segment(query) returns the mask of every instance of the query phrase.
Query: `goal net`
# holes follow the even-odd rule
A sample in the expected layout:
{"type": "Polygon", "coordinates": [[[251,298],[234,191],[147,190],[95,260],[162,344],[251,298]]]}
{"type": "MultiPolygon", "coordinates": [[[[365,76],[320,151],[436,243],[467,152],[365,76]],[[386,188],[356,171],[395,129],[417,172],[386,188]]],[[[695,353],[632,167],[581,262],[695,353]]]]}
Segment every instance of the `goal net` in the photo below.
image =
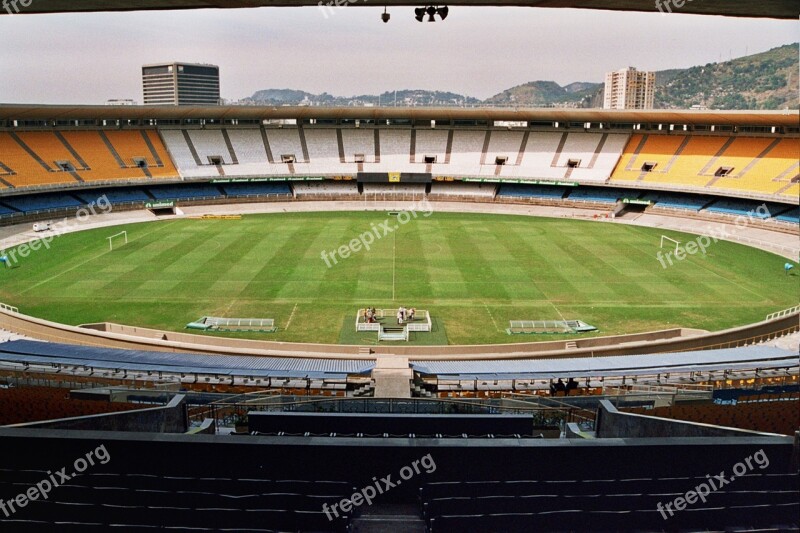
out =
{"type": "Polygon", "coordinates": [[[665,240],[667,243],[667,247],[673,248],[673,244],[676,252],[677,252],[679,245],[680,247],[681,242],[666,236],[662,234],[660,242],[660,247],[662,250],[665,246],[665,240]]]}
{"type": "Polygon", "coordinates": [[[123,231],[107,238],[109,245],[109,250],[113,251],[116,242],[117,247],[123,246],[128,243],[128,236],[127,231],[123,231]]]}

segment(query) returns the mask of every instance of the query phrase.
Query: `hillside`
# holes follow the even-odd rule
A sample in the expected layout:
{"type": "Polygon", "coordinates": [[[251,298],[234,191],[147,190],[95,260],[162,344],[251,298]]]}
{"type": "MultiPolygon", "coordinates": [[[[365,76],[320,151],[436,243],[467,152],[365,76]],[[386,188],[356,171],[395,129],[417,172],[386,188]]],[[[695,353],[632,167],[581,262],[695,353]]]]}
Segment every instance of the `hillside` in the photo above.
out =
{"type": "MultiPolygon", "coordinates": [[[[655,107],[662,109],[688,109],[695,105],[712,109],[761,109],[768,110],[800,108],[799,92],[800,80],[797,42],[757,54],[727,61],[682,69],[663,70],[656,73],[655,107]]],[[[271,89],[259,91],[239,103],[247,105],[315,105],[338,106],[474,106],[483,105],[531,107],[599,108],[603,103],[603,83],[577,82],[562,86],[555,82],[538,80],[525,83],[503,91],[485,100],[450,92],[409,89],[385,92],[379,95],[335,96],[326,93],[316,94],[290,89],[271,89]]]]}
{"type": "Polygon", "coordinates": [[[577,82],[563,87],[552,81],[533,81],[506,90],[486,100],[485,103],[499,105],[545,107],[588,107],[591,103],[591,96],[598,91],[602,84],[583,82],[577,82]]]}
{"type": "Polygon", "coordinates": [[[786,107],[796,109],[800,106],[798,99],[798,90],[800,86],[798,54],[798,42],[757,54],[718,63],[711,63],[686,69],[676,69],[657,72],[656,108],[689,108],[695,104],[715,109],[782,109],[786,107]]]}

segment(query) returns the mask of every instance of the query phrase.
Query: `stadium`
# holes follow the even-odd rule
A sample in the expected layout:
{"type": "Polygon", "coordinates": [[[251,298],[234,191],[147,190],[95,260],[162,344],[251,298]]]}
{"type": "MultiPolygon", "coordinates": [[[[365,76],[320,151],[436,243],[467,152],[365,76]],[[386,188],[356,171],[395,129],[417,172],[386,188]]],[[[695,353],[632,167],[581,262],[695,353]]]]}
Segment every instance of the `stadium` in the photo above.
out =
{"type": "MultiPolygon", "coordinates": [[[[761,111],[265,106],[111,106],[0,104],[0,442],[0,525],[10,531],[203,530],[250,531],[659,531],[796,530],[799,526],[800,384],[800,290],[800,114],[797,110],[761,111]]],[[[787,17],[783,11],[744,13],[709,2],[714,14],[787,17]]],[[[32,5],[48,13],[49,1],[32,5]]]]}

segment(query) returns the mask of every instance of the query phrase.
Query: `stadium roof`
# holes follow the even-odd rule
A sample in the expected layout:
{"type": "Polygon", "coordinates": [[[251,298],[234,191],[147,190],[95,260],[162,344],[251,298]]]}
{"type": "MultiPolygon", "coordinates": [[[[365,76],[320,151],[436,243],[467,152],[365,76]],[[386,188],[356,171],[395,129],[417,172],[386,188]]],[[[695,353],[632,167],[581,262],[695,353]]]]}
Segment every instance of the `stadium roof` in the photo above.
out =
{"type": "Polygon", "coordinates": [[[705,125],[797,127],[800,116],[799,110],[760,111],[662,110],[621,110],[545,108],[500,108],[488,107],[470,108],[448,107],[330,107],[308,106],[95,106],[0,104],[0,122],[15,120],[22,121],[115,120],[216,120],[220,121],[229,120],[307,119],[414,120],[458,120],[605,123],[701,124],[705,125]]]}
{"type": "Polygon", "coordinates": [[[359,360],[261,357],[252,356],[212,355],[142,351],[93,347],[23,340],[18,340],[0,344],[0,361],[35,364],[56,364],[136,371],[147,371],[175,373],[195,373],[204,374],[291,378],[345,378],[349,374],[364,374],[370,372],[375,365],[374,360],[359,360]]]}
{"type": "MultiPolygon", "coordinates": [[[[593,9],[622,11],[661,12],[677,12],[689,14],[721,15],[739,17],[753,17],[795,19],[800,15],[800,4],[795,0],[706,0],[698,1],[684,0],[679,8],[676,0],[664,0],[660,2],[651,0],[503,0],[499,1],[479,0],[451,0],[445,3],[451,6],[508,6],[593,9]]],[[[111,11],[219,8],[282,7],[318,6],[318,0],[113,0],[35,0],[26,7],[21,6],[21,0],[16,0],[20,13],[32,14],[39,13],[111,11]]],[[[418,7],[426,3],[412,0],[385,0],[377,5],[418,7]]],[[[352,6],[376,6],[367,2],[350,2],[352,6]]],[[[0,14],[5,14],[7,10],[0,10],[0,14]]],[[[10,0],[11,6],[16,4],[10,0]]]]}
{"type": "Polygon", "coordinates": [[[412,363],[413,370],[423,374],[436,376],[440,379],[457,380],[476,380],[542,379],[595,376],[651,375],[675,372],[710,371],[761,368],[782,368],[798,366],[797,352],[768,346],[751,346],[742,348],[645,355],[560,359],[493,360],[458,361],[417,361],[412,363]]]}
{"type": "MultiPolygon", "coordinates": [[[[18,340],[0,344],[0,361],[45,365],[67,365],[108,369],[231,376],[247,376],[293,378],[343,378],[350,374],[367,374],[375,367],[375,360],[356,360],[266,357],[155,352],[92,347],[24,340],[18,340]]],[[[650,355],[554,359],[448,361],[418,361],[411,364],[415,371],[441,379],[458,380],[539,379],[593,376],[653,375],[658,373],[768,368],[785,368],[798,366],[797,352],[766,346],[753,346],[743,348],[650,355]]]]}

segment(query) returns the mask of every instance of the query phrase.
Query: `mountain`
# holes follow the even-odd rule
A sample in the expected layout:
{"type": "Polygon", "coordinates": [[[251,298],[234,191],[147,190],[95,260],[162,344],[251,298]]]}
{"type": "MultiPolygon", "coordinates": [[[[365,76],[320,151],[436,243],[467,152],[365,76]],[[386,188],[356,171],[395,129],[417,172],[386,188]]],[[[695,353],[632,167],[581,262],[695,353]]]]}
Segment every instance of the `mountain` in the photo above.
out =
{"type": "Polygon", "coordinates": [[[676,69],[657,72],[655,99],[657,108],[689,108],[695,104],[713,109],[779,109],[788,108],[797,109],[800,105],[798,94],[800,83],[798,52],[799,42],[775,48],[765,52],[718,63],[711,63],[686,69],[676,69]]]}
{"type": "MultiPolygon", "coordinates": [[[[656,73],[655,107],[661,109],[688,109],[695,105],[713,109],[800,109],[798,90],[800,86],[799,42],[756,54],[727,61],[682,69],[663,70],[656,73]]],[[[471,106],[486,105],[528,107],[599,108],[603,103],[603,83],[577,82],[562,86],[555,82],[538,80],[526,83],[510,88],[484,100],[450,92],[409,89],[385,92],[379,95],[334,96],[327,93],[315,94],[289,89],[274,89],[262,90],[239,102],[246,105],[315,105],[338,106],[471,106]]]]}
{"type": "Polygon", "coordinates": [[[268,89],[258,91],[250,98],[255,101],[275,104],[292,103],[298,103],[309,97],[315,96],[302,90],[282,89],[268,89]]]}
{"type": "Polygon", "coordinates": [[[593,95],[603,84],[583,82],[577,82],[563,87],[553,81],[533,81],[506,90],[485,100],[487,104],[516,106],[549,107],[587,107],[593,95]]]}
{"type": "Polygon", "coordinates": [[[452,106],[475,105],[482,103],[479,99],[450,92],[406,89],[388,92],[377,95],[359,95],[346,97],[329,95],[328,93],[314,94],[302,91],[285,89],[281,90],[270,89],[258,91],[250,97],[240,102],[245,104],[274,105],[316,105],[339,106],[365,106],[392,105],[397,104],[403,106],[452,106]]]}

